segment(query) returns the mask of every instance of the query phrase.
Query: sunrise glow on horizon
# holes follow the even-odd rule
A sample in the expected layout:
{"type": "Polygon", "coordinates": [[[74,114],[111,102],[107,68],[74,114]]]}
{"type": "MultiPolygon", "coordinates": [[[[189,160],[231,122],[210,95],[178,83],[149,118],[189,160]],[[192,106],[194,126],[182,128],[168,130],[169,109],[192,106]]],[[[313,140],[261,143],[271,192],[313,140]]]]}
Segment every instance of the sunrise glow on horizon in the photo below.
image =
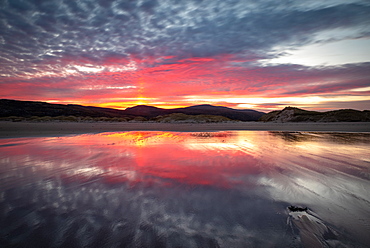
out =
{"type": "Polygon", "coordinates": [[[47,1],[17,0],[7,0],[0,7],[0,99],[10,99],[104,107],[123,109],[137,105],[148,105],[163,108],[175,108],[203,104],[219,105],[239,109],[253,109],[266,112],[290,106],[319,111],[347,108],[362,110],[370,109],[370,3],[362,0],[298,1],[280,2],[269,0],[258,1],[244,0],[166,1],[146,0],[135,1],[119,0],[106,1],[94,0],[68,1],[51,0],[47,1]]]}

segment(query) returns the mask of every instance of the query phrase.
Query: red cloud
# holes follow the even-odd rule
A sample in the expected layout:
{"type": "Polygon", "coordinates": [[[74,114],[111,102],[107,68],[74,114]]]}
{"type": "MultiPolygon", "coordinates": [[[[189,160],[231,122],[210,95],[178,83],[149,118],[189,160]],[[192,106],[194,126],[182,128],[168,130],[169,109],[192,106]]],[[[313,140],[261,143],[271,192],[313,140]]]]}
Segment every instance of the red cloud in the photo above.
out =
{"type": "MultiPolygon", "coordinates": [[[[30,75],[26,78],[7,78],[2,84],[1,98],[9,98],[27,100],[53,100],[63,102],[71,102],[89,105],[93,105],[121,107],[133,105],[140,103],[168,105],[192,105],[188,101],[184,103],[184,97],[191,96],[193,100],[198,96],[202,97],[206,96],[216,99],[220,95],[220,102],[225,101],[225,98],[260,97],[268,98],[272,97],[305,96],[315,94],[334,94],[338,91],[367,86],[369,77],[367,64],[348,67],[310,68],[294,65],[259,67],[246,58],[245,62],[233,55],[226,54],[218,57],[201,57],[177,60],[173,57],[149,57],[144,59],[136,57],[126,58],[106,58],[97,62],[89,61],[85,59],[64,59],[59,61],[60,74],[53,72],[48,74],[30,75]]],[[[51,67],[58,62],[49,63],[51,67]]]]}

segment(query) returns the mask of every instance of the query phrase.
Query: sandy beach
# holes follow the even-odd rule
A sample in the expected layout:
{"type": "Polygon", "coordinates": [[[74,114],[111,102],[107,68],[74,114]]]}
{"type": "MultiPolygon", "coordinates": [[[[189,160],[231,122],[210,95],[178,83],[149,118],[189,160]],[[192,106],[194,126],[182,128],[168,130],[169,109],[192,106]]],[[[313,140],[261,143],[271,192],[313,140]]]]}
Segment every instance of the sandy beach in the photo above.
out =
{"type": "Polygon", "coordinates": [[[144,123],[122,122],[48,122],[41,123],[29,122],[10,122],[4,121],[0,123],[0,138],[26,137],[49,136],[61,136],[75,134],[126,131],[173,131],[196,132],[232,130],[283,131],[308,131],[331,132],[370,132],[370,122],[341,122],[319,123],[282,123],[246,122],[224,123],[144,123]]]}

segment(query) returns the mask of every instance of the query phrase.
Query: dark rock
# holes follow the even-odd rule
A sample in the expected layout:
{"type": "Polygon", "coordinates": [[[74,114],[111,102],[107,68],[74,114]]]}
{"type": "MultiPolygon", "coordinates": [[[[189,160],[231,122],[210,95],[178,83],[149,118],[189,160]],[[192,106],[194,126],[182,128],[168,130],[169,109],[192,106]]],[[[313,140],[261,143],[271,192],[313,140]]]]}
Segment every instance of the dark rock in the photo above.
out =
{"type": "Polygon", "coordinates": [[[292,206],[292,205],[288,207],[289,210],[293,212],[307,212],[308,208],[307,207],[303,208],[302,207],[294,206],[292,206]]]}

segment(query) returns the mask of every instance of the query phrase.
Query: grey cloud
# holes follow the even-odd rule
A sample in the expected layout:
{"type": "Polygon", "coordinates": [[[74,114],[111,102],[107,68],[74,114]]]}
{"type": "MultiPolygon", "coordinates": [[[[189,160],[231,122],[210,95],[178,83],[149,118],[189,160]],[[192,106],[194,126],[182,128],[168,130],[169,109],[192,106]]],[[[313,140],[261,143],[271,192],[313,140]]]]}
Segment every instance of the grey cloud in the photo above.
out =
{"type": "Polygon", "coordinates": [[[258,53],[268,57],[266,52],[276,45],[284,43],[299,44],[310,42],[314,33],[323,30],[341,27],[356,27],[370,24],[370,6],[361,2],[349,4],[335,5],[329,1],[327,6],[315,1],[305,8],[299,1],[258,1],[260,2],[231,0],[225,1],[176,1],[172,0],[156,1],[149,0],[139,1],[100,1],[96,0],[74,1],[61,1],[20,0],[16,1],[4,1],[0,10],[0,35],[2,43],[0,50],[0,63],[4,74],[16,74],[32,68],[37,71],[41,70],[39,64],[52,60],[57,62],[63,58],[78,60],[80,59],[98,63],[104,58],[113,55],[122,57],[171,56],[178,58],[213,56],[223,54],[258,53]]]}

